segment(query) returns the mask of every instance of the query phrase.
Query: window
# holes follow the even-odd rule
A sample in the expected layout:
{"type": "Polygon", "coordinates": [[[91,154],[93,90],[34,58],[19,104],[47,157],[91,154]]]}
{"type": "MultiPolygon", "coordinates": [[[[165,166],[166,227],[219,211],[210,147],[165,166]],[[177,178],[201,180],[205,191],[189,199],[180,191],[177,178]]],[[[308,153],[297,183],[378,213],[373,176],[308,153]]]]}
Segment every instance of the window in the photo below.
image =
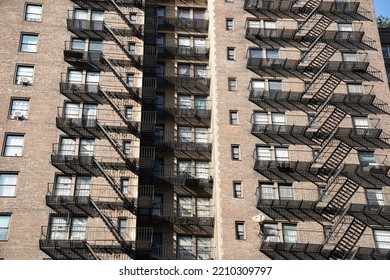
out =
{"type": "Polygon", "coordinates": [[[225,0],[225,3],[233,3],[235,1],[233,0],[225,0]]]}
{"type": "Polygon", "coordinates": [[[231,145],[231,152],[232,160],[240,160],[240,149],[239,145],[231,145]]]}
{"type": "Polygon", "coordinates": [[[130,54],[135,54],[136,52],[136,44],[133,42],[129,42],[128,45],[128,50],[130,54]]]}
{"type": "Polygon", "coordinates": [[[23,52],[37,52],[38,36],[39,35],[31,34],[22,34],[21,36],[20,51],[23,52]]]}
{"type": "Polygon", "coordinates": [[[195,164],[195,172],[196,178],[203,179],[208,179],[209,177],[209,162],[201,161],[197,161],[195,164]]]}
{"type": "MultiPolygon", "coordinates": [[[[375,247],[379,249],[390,249],[390,231],[388,230],[373,230],[374,235],[375,247]]],[[[1,228],[1,223],[0,226],[1,228]]]]}
{"type": "Polygon", "coordinates": [[[312,115],[308,115],[308,127],[311,128],[316,128],[317,126],[317,122],[316,117],[312,115]]]}
{"type": "Polygon", "coordinates": [[[29,106],[29,100],[15,99],[11,99],[11,103],[10,114],[9,113],[10,118],[17,118],[26,119],[28,118],[29,106]]]}
{"type": "Polygon", "coordinates": [[[384,198],[382,192],[382,190],[378,189],[366,189],[366,193],[367,201],[369,205],[378,205],[383,206],[384,204],[384,198]]]}
{"type": "Polygon", "coordinates": [[[348,83],[347,86],[347,90],[349,94],[363,94],[364,90],[364,88],[362,84],[354,84],[348,83]]]}
{"type": "Polygon", "coordinates": [[[265,35],[267,36],[271,36],[271,37],[276,35],[276,22],[274,21],[264,21],[264,27],[265,35]]]}
{"type": "Polygon", "coordinates": [[[257,159],[261,161],[270,161],[271,159],[271,149],[268,147],[259,147],[261,146],[257,147],[257,159]]]}
{"type": "Polygon", "coordinates": [[[198,143],[208,143],[208,129],[206,128],[195,128],[195,142],[198,143]]]}
{"type": "Polygon", "coordinates": [[[54,196],[70,196],[71,194],[72,177],[70,176],[58,175],[56,178],[54,186],[54,196]]]}
{"type": "Polygon", "coordinates": [[[196,258],[202,260],[208,260],[212,259],[211,248],[211,238],[207,237],[197,237],[196,240],[196,248],[197,254],[196,258]]]}
{"type": "Polygon", "coordinates": [[[360,117],[352,117],[352,123],[356,134],[365,136],[369,135],[370,131],[369,130],[369,122],[368,117],[362,117],[358,116],[360,117]]]}
{"type": "Polygon", "coordinates": [[[250,85],[251,89],[251,93],[255,94],[256,95],[262,95],[264,91],[265,87],[265,84],[263,80],[251,80],[251,84],[250,85]]]}
{"type": "Polygon", "coordinates": [[[177,108],[180,109],[191,109],[191,96],[189,95],[178,95],[177,100],[177,108]]]}
{"type": "Polygon", "coordinates": [[[206,66],[204,65],[195,65],[194,68],[194,77],[197,78],[206,78],[207,74],[206,76],[206,66]]]}
{"type": "Polygon", "coordinates": [[[278,242],[279,240],[277,225],[278,224],[268,223],[263,223],[262,227],[262,231],[263,237],[264,242],[278,242]]]}
{"type": "Polygon", "coordinates": [[[260,21],[258,20],[248,20],[247,23],[247,27],[250,28],[260,28],[260,21]]]}
{"type": "Polygon", "coordinates": [[[4,156],[8,156],[15,157],[22,156],[23,152],[24,139],[24,135],[6,135],[5,143],[4,148],[3,154],[4,156]]]}
{"type": "Polygon", "coordinates": [[[313,149],[312,152],[313,158],[313,162],[316,163],[321,163],[322,161],[322,156],[319,149],[313,149]]]}
{"type": "Polygon", "coordinates": [[[123,144],[123,153],[127,156],[129,156],[131,152],[131,141],[124,141],[123,144]]]}
{"type": "Polygon", "coordinates": [[[191,73],[190,75],[191,66],[188,64],[180,64],[179,63],[177,72],[179,77],[190,77],[191,73]]]}
{"type": "Polygon", "coordinates": [[[178,130],[177,135],[178,135],[177,140],[182,143],[184,142],[189,143],[187,142],[192,142],[192,136],[191,127],[187,127],[181,126],[177,128],[179,129],[178,130]]]}
{"type": "Polygon", "coordinates": [[[180,260],[188,259],[192,259],[192,240],[191,236],[178,236],[177,239],[177,259],[182,259],[180,260]]]}
{"type": "Polygon", "coordinates": [[[384,58],[390,58],[390,45],[382,45],[382,53],[384,58]]]}
{"type": "Polygon", "coordinates": [[[120,236],[124,238],[126,237],[127,220],[126,218],[119,218],[118,221],[118,231],[120,236]]]}
{"type": "Polygon", "coordinates": [[[281,199],[293,199],[293,189],[291,184],[283,184],[279,183],[278,185],[279,197],[281,199]]]}
{"type": "Polygon", "coordinates": [[[234,20],[232,19],[226,19],[226,30],[234,30],[234,20]]]}
{"type": "Polygon", "coordinates": [[[356,62],[358,61],[358,57],[356,53],[342,53],[342,60],[345,62],[356,62]]]}
{"type": "Polygon", "coordinates": [[[238,125],[238,112],[236,111],[231,111],[229,112],[229,116],[230,124],[233,125],[238,125]]]}
{"type": "Polygon", "coordinates": [[[42,20],[42,5],[28,4],[27,3],[26,7],[24,19],[26,21],[37,22],[41,22],[42,20]]]}
{"type": "Polygon", "coordinates": [[[235,60],[235,48],[229,47],[227,49],[227,59],[230,60],[235,60]]]}
{"type": "Polygon", "coordinates": [[[177,202],[177,206],[178,216],[185,217],[192,217],[193,215],[193,207],[192,198],[190,197],[178,197],[177,202]]]}
{"type": "Polygon", "coordinates": [[[274,191],[274,185],[269,183],[260,183],[260,198],[263,199],[273,199],[275,198],[274,191]]]}
{"type": "Polygon", "coordinates": [[[34,66],[28,66],[18,65],[16,71],[16,79],[15,83],[20,85],[24,85],[26,86],[28,85],[32,85],[33,81],[34,66]]]}
{"type": "Polygon", "coordinates": [[[268,123],[268,114],[264,112],[254,112],[253,116],[254,120],[253,119],[254,123],[254,124],[261,125],[267,125],[268,123]]]}
{"type": "Polygon", "coordinates": [[[130,13],[129,15],[129,19],[130,23],[135,24],[136,24],[136,22],[137,14],[135,13],[130,13]]]}
{"type": "Polygon", "coordinates": [[[242,198],[243,196],[242,186],[242,182],[240,181],[233,181],[233,194],[234,198],[242,198]]]}
{"type": "Polygon", "coordinates": [[[275,148],[275,160],[278,162],[284,162],[289,161],[289,157],[288,148],[283,148],[277,147],[279,148],[275,148]]]}
{"type": "Polygon", "coordinates": [[[236,78],[228,78],[228,90],[231,91],[236,91],[237,89],[237,83],[236,78]]]}
{"type": "Polygon", "coordinates": [[[75,153],[75,139],[69,138],[63,138],[61,139],[60,148],[60,155],[65,156],[73,156],[75,153]]]}
{"type": "Polygon", "coordinates": [[[194,109],[199,111],[196,112],[199,113],[200,113],[199,110],[206,110],[207,108],[206,101],[206,97],[204,96],[195,96],[194,99],[194,109]]]}
{"type": "Polygon", "coordinates": [[[130,87],[134,87],[134,79],[135,75],[132,73],[128,74],[127,75],[127,85],[130,87]]]}
{"type": "Polygon", "coordinates": [[[122,194],[126,194],[124,195],[128,194],[129,190],[129,179],[125,178],[122,178],[120,182],[121,190],[122,194]]]}
{"type": "Polygon", "coordinates": [[[131,120],[133,117],[133,106],[126,106],[125,109],[125,115],[126,119],[131,120]]]}
{"type": "Polygon", "coordinates": [[[83,157],[84,156],[89,157],[93,156],[94,144],[94,139],[81,139],[80,142],[79,156],[83,157]]]}
{"type": "Polygon", "coordinates": [[[16,174],[0,173],[0,197],[4,197],[15,196],[16,190],[17,177],[18,175],[16,174]]]}
{"type": "Polygon", "coordinates": [[[72,38],[71,41],[71,50],[80,51],[84,51],[85,47],[85,40],[83,39],[76,38],[72,38]]]}
{"type": "Polygon", "coordinates": [[[297,226],[295,225],[282,225],[283,241],[286,243],[298,243],[298,239],[297,226]]]}
{"type": "Polygon", "coordinates": [[[364,166],[371,165],[375,165],[376,163],[375,155],[373,151],[358,151],[358,156],[360,164],[364,166]]]}
{"type": "Polygon", "coordinates": [[[0,214],[0,240],[7,240],[8,238],[9,227],[10,221],[11,216],[10,215],[6,215],[0,214]]]}
{"type": "Polygon", "coordinates": [[[244,240],[245,238],[245,223],[243,222],[236,222],[235,225],[236,235],[236,239],[240,240],[244,240]]]}
{"type": "Polygon", "coordinates": [[[328,202],[329,200],[328,194],[326,194],[326,188],[324,187],[318,187],[318,198],[319,198],[321,202],[328,202]]]}
{"type": "Polygon", "coordinates": [[[77,176],[76,180],[75,189],[75,196],[88,196],[90,195],[91,181],[91,177],[85,176],[77,176]]]}

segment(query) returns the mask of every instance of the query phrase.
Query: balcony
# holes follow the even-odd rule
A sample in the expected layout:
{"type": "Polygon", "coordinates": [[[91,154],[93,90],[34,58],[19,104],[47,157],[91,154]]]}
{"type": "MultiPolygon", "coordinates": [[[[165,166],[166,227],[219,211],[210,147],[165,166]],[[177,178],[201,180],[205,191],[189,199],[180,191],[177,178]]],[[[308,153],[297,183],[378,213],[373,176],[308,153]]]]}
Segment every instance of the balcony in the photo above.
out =
{"type": "Polygon", "coordinates": [[[215,260],[215,247],[191,246],[177,246],[161,245],[157,245],[152,247],[151,252],[149,258],[157,260],[215,260]]]}
{"type": "Polygon", "coordinates": [[[180,59],[189,60],[204,61],[208,61],[209,57],[209,47],[206,47],[206,41],[204,46],[193,46],[179,45],[178,39],[172,39],[170,40],[165,40],[164,45],[157,45],[157,52],[159,58],[167,58],[180,59]]]}
{"type": "Polygon", "coordinates": [[[209,140],[209,134],[197,134],[196,132],[190,133],[186,133],[185,137],[183,136],[176,136],[171,133],[165,133],[161,138],[159,137],[155,138],[155,146],[163,149],[167,148],[173,150],[176,157],[184,159],[187,158],[197,160],[211,160],[212,144],[209,140]]]}
{"type": "MultiPolygon", "coordinates": [[[[336,150],[329,150],[316,157],[312,152],[308,151],[289,150],[280,158],[268,156],[260,157],[255,160],[254,169],[262,175],[271,181],[296,182],[312,182],[316,184],[326,184],[330,176],[332,176],[338,171],[327,164],[327,159],[338,155],[336,150]]],[[[362,186],[374,188],[380,188],[390,184],[390,175],[389,177],[390,163],[387,154],[374,153],[369,159],[364,159],[359,165],[359,160],[362,156],[358,153],[354,152],[349,152],[346,159],[332,162],[333,165],[337,165],[340,170],[339,174],[362,186]]]]}
{"type": "MultiPolygon", "coordinates": [[[[286,17],[297,19],[301,19],[304,14],[302,11],[305,7],[305,3],[299,4],[295,4],[295,0],[245,0],[244,9],[257,17],[264,19],[274,19],[286,17]]],[[[372,20],[372,16],[370,12],[360,6],[360,2],[345,2],[337,3],[333,1],[322,1],[322,2],[316,12],[326,16],[336,21],[363,21],[372,20]]]]}
{"type": "MultiPolygon", "coordinates": [[[[115,111],[107,109],[95,109],[96,114],[88,116],[84,115],[80,116],[73,111],[72,113],[66,112],[66,108],[58,107],[58,115],[56,119],[56,124],[58,128],[69,136],[79,137],[94,138],[100,139],[105,138],[111,138],[112,133],[120,133],[125,134],[130,133],[138,137],[139,137],[141,131],[142,121],[131,118],[126,118],[125,122],[121,119],[115,111]]],[[[141,117],[141,112],[133,112],[133,114],[139,114],[141,117]]],[[[148,112],[142,112],[142,114],[147,116],[148,112]]],[[[144,127],[148,127],[146,123],[144,127]]]]}
{"type": "MultiPolygon", "coordinates": [[[[304,80],[310,78],[309,73],[317,73],[321,70],[320,66],[312,65],[308,63],[302,63],[302,61],[298,59],[291,59],[287,58],[281,59],[275,58],[256,58],[248,57],[247,68],[257,74],[263,77],[283,78],[295,77],[304,80]]],[[[323,71],[324,71],[343,81],[381,81],[382,77],[381,72],[377,69],[369,65],[369,62],[365,61],[329,61],[323,71]]]]}
{"type": "MultiPolygon", "coordinates": [[[[252,129],[252,134],[268,144],[287,145],[291,144],[296,145],[302,145],[315,146],[318,140],[325,140],[328,135],[321,135],[321,133],[316,134],[316,129],[311,128],[308,126],[292,125],[274,124],[253,124],[252,129]]],[[[390,149],[390,135],[386,134],[382,129],[370,128],[362,129],[364,128],[358,128],[338,127],[333,137],[355,148],[378,149],[390,149]]],[[[317,124],[317,127],[321,127],[321,124],[317,124]]],[[[303,119],[301,123],[305,122],[303,119]]]]}
{"type": "Polygon", "coordinates": [[[209,21],[205,19],[199,19],[181,18],[177,18],[159,17],[158,19],[157,17],[158,26],[158,30],[163,31],[177,31],[194,32],[207,33],[208,29],[209,21]]]}
{"type": "Polygon", "coordinates": [[[109,104],[111,102],[107,98],[118,101],[125,99],[138,99],[143,95],[143,91],[146,95],[151,88],[155,88],[154,84],[156,83],[155,79],[143,79],[140,77],[136,77],[133,84],[125,87],[121,84],[115,76],[105,75],[99,75],[100,81],[96,83],[79,81],[69,81],[67,73],[63,73],[60,84],[60,92],[69,99],[74,102],[87,103],[109,104]],[[145,84],[145,88],[141,87],[145,84]]]}
{"type": "Polygon", "coordinates": [[[139,38],[143,38],[142,31],[142,24],[134,24],[129,21],[129,19],[123,20],[124,15],[118,15],[123,19],[119,21],[108,22],[100,20],[76,19],[74,17],[72,9],[71,11],[68,11],[67,29],[78,37],[81,38],[87,38],[99,40],[103,40],[108,41],[113,39],[112,35],[127,36],[135,36],[139,38]],[[107,25],[113,25],[117,27],[112,28],[107,25]]]}
{"type": "Polygon", "coordinates": [[[112,70],[112,66],[117,67],[134,67],[138,69],[142,68],[141,63],[143,57],[134,55],[130,57],[124,54],[122,55],[118,54],[121,52],[94,51],[85,51],[71,48],[70,42],[66,42],[66,46],[64,52],[64,60],[68,63],[76,68],[80,68],[88,70],[99,70],[105,72],[109,72],[112,70]]]}
{"type": "Polygon", "coordinates": [[[106,176],[105,169],[124,170],[130,170],[137,175],[141,169],[153,168],[154,160],[154,148],[150,147],[131,147],[130,151],[121,153],[114,147],[106,145],[94,145],[90,146],[86,145],[77,145],[73,144],[65,145],[53,144],[53,152],[51,156],[51,164],[64,173],[69,175],[76,174],[81,175],[106,176]]]}
{"type": "Polygon", "coordinates": [[[157,87],[161,89],[161,88],[165,88],[174,87],[178,91],[190,92],[195,95],[208,95],[210,87],[210,79],[208,74],[208,70],[201,69],[202,73],[200,74],[193,73],[189,75],[179,74],[179,69],[174,67],[167,67],[161,72],[157,72],[157,69],[153,68],[148,68],[144,69],[144,76],[148,78],[155,78],[157,81],[157,87]]]}
{"type": "Polygon", "coordinates": [[[208,161],[200,161],[184,166],[179,169],[179,167],[177,164],[173,165],[169,165],[161,166],[158,165],[154,167],[154,174],[153,174],[155,183],[167,183],[179,187],[195,188],[196,189],[205,190],[205,195],[210,192],[213,185],[213,179],[211,175],[211,169],[208,165],[208,161]]]}
{"type": "Polygon", "coordinates": [[[99,215],[94,205],[96,205],[99,209],[119,211],[124,210],[128,210],[135,214],[138,207],[151,207],[152,203],[154,189],[153,186],[129,186],[126,190],[122,197],[119,197],[115,190],[109,185],[95,184],[89,185],[75,186],[73,191],[73,186],[64,184],[48,184],[48,191],[46,197],[46,204],[52,209],[58,213],[63,214],[82,215],[80,216],[98,217],[99,215]],[[91,200],[95,203],[92,205],[91,200]]]}
{"type": "MultiPolygon", "coordinates": [[[[275,48],[290,47],[292,46],[299,49],[305,49],[306,46],[318,38],[313,38],[308,34],[308,30],[303,31],[299,29],[295,29],[279,28],[275,29],[253,28],[247,27],[246,32],[246,38],[260,47],[268,47],[275,48]]],[[[372,39],[364,35],[366,33],[362,31],[347,31],[325,30],[319,39],[320,41],[329,45],[339,50],[357,51],[358,50],[376,50],[376,42],[372,39]]]]}
{"type": "MultiPolygon", "coordinates": [[[[336,236],[332,236],[328,241],[324,241],[324,232],[314,230],[310,231],[304,230],[295,230],[293,238],[287,236],[283,236],[283,233],[276,229],[275,235],[262,234],[262,238],[263,240],[260,246],[260,251],[273,260],[318,260],[341,259],[372,260],[388,260],[390,257],[390,249],[384,249],[372,247],[362,247],[358,245],[356,246],[342,258],[337,253],[335,249],[338,243],[342,238],[344,232],[339,232],[336,236]]],[[[373,237],[363,233],[363,238],[372,240],[373,237]]]]}
{"type": "Polygon", "coordinates": [[[124,259],[132,259],[138,250],[150,250],[152,234],[152,228],[126,228],[126,232],[122,232],[123,242],[116,241],[110,229],[105,227],[95,227],[87,226],[84,231],[74,232],[71,226],[62,226],[55,229],[48,227],[42,227],[39,243],[40,249],[54,260],[83,260],[110,259],[112,254],[125,255],[124,259]]]}
{"type": "MultiPolygon", "coordinates": [[[[113,1],[105,0],[71,0],[72,2],[85,9],[101,10],[108,11],[115,11],[115,8],[109,3],[113,1]]],[[[132,6],[142,9],[143,5],[142,1],[138,0],[114,0],[113,2],[120,7],[134,7],[132,6]]]]}

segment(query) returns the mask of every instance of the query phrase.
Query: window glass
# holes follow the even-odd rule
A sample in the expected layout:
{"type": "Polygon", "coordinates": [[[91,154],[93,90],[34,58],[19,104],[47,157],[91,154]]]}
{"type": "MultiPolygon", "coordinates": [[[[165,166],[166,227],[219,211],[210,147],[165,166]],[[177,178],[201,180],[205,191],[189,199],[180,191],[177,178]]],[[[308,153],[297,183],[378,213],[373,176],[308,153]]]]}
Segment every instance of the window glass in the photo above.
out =
{"type": "Polygon", "coordinates": [[[26,34],[22,34],[21,41],[21,45],[20,50],[23,52],[37,52],[38,36],[39,35],[26,34]]]}
{"type": "Polygon", "coordinates": [[[23,153],[24,137],[23,135],[7,135],[6,138],[4,150],[4,156],[22,156],[23,153]]]}
{"type": "Polygon", "coordinates": [[[25,17],[25,21],[41,22],[42,20],[42,5],[27,4],[26,6],[25,17]]]}
{"type": "Polygon", "coordinates": [[[17,176],[19,175],[15,174],[9,174],[1,173],[0,176],[0,197],[7,196],[15,196],[16,190],[17,176]]]}

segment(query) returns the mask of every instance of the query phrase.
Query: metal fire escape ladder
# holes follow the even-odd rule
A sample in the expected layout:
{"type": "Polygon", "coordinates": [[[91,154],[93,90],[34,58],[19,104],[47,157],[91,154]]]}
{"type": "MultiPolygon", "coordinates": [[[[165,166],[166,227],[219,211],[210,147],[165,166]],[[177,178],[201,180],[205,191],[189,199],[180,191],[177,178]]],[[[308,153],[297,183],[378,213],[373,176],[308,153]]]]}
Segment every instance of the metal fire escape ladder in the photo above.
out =
{"type": "Polygon", "coordinates": [[[104,24],[104,26],[106,30],[110,35],[119,47],[131,61],[134,66],[139,69],[141,69],[141,63],[140,59],[136,60],[134,57],[124,45],[123,43],[118,37],[111,29],[111,28],[104,24]]]}
{"type": "Polygon", "coordinates": [[[126,124],[128,128],[130,133],[137,137],[139,136],[139,132],[137,127],[135,127],[131,124],[123,113],[120,109],[117,104],[116,105],[104,90],[100,89],[100,90],[104,97],[109,103],[110,105],[118,115],[122,121],[126,124]]]}
{"type": "Polygon", "coordinates": [[[307,1],[307,2],[300,10],[299,8],[298,15],[304,17],[303,21],[301,21],[298,27],[298,29],[302,27],[311,17],[317,10],[321,4],[322,2],[322,0],[310,0],[312,1],[307,1]]]}
{"type": "Polygon", "coordinates": [[[111,70],[121,83],[126,89],[128,91],[131,98],[132,99],[137,102],[140,103],[140,97],[138,93],[133,91],[128,85],[125,78],[116,70],[114,65],[106,58],[103,55],[101,58],[103,61],[111,70]]]}
{"type": "Polygon", "coordinates": [[[325,143],[329,143],[329,139],[334,136],[336,130],[337,130],[338,126],[343,120],[346,117],[347,113],[340,109],[336,107],[332,111],[329,116],[315,133],[313,137],[313,141],[322,146],[323,148],[325,143]]]}
{"type": "Polygon", "coordinates": [[[340,210],[344,208],[355,193],[358,189],[360,185],[353,181],[349,179],[346,179],[345,181],[336,193],[322,211],[322,215],[330,220],[333,220],[335,216],[340,210]]]}
{"type": "Polygon", "coordinates": [[[306,54],[311,51],[321,38],[325,31],[331,24],[333,21],[330,19],[324,16],[322,16],[317,22],[314,26],[302,39],[302,43],[300,43],[308,49],[305,52],[306,54]]]}
{"type": "Polygon", "coordinates": [[[85,242],[85,245],[94,258],[96,260],[100,260],[100,259],[95,253],[91,247],[88,243],[89,242],[85,242]]]}
{"type": "Polygon", "coordinates": [[[365,224],[354,218],[345,232],[331,252],[329,258],[334,259],[346,259],[353,249],[363,234],[367,226],[365,224]]]}
{"type": "Polygon", "coordinates": [[[107,0],[112,7],[114,8],[117,13],[122,19],[131,29],[132,30],[134,35],[138,37],[140,39],[142,39],[142,30],[138,29],[138,31],[135,26],[130,20],[130,19],[126,17],[126,16],[122,11],[120,7],[116,4],[115,0],[107,0]]]}
{"type": "Polygon", "coordinates": [[[340,142],[333,152],[325,162],[319,169],[317,175],[317,176],[325,182],[328,182],[331,177],[337,170],[342,164],[342,163],[352,149],[350,146],[342,142],[340,142]]]}
{"type": "Polygon", "coordinates": [[[323,49],[319,51],[319,53],[309,64],[304,70],[304,74],[313,81],[321,74],[328,65],[330,59],[334,54],[337,50],[333,47],[329,45],[326,45],[323,49]]]}
{"type": "Polygon", "coordinates": [[[96,159],[94,158],[93,160],[95,165],[97,166],[109,184],[118,196],[124,203],[125,207],[131,211],[133,213],[137,212],[136,211],[135,208],[134,203],[130,202],[127,198],[122,192],[121,189],[116,183],[113,179],[106,171],[96,159]]]}
{"type": "Polygon", "coordinates": [[[118,233],[118,230],[112,222],[110,218],[104,213],[101,210],[92,199],[91,202],[91,203],[96,210],[103,221],[109,229],[117,241],[121,246],[125,252],[128,252],[132,247],[132,246],[131,242],[125,241],[122,236],[118,233]]]}

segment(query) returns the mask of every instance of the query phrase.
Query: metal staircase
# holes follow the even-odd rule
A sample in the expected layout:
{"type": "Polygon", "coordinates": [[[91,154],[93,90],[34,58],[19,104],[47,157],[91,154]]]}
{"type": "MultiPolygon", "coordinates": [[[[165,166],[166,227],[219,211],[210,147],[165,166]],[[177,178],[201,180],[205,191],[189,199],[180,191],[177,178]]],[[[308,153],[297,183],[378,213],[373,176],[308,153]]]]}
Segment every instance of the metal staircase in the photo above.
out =
{"type": "Polygon", "coordinates": [[[333,249],[330,254],[330,258],[333,259],[344,259],[348,258],[348,257],[363,234],[367,226],[358,220],[354,218],[336,245],[333,249]]]}

